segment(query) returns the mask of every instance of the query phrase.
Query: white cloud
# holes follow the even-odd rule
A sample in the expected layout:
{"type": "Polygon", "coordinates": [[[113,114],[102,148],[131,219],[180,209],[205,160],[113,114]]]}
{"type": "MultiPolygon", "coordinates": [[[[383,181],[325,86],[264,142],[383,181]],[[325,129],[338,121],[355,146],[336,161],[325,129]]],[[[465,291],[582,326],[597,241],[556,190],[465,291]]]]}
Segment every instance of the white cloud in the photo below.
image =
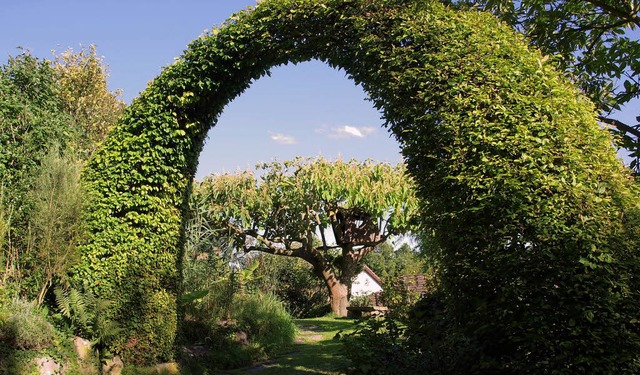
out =
{"type": "Polygon", "coordinates": [[[270,138],[277,143],[281,144],[290,145],[298,143],[295,137],[279,133],[271,134],[270,138]]]}
{"type": "Polygon", "coordinates": [[[358,127],[346,125],[342,126],[330,128],[324,127],[315,130],[317,133],[324,134],[330,138],[337,139],[360,138],[365,138],[370,135],[374,134],[376,132],[376,128],[363,126],[364,127],[358,127]]]}

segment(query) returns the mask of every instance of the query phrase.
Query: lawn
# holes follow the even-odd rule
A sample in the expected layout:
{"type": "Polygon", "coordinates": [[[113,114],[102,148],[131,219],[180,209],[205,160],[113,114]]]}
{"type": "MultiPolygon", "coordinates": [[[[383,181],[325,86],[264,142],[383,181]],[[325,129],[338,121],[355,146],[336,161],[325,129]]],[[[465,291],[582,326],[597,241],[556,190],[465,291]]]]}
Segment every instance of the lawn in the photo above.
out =
{"type": "Polygon", "coordinates": [[[344,369],[348,366],[349,362],[341,353],[343,349],[342,344],[333,338],[339,332],[350,332],[354,327],[354,321],[350,319],[327,317],[308,319],[297,319],[296,324],[299,330],[296,342],[289,351],[270,360],[253,366],[227,372],[226,374],[240,375],[245,374],[254,374],[258,373],[266,375],[291,374],[323,374],[328,375],[344,373],[344,369]]]}

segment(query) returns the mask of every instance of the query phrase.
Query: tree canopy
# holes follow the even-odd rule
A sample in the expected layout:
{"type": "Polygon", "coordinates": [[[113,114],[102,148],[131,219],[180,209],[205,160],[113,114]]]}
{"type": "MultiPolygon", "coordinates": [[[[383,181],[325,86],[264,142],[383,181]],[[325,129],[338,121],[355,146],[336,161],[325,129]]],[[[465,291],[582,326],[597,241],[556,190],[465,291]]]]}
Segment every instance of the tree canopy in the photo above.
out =
{"type": "Polygon", "coordinates": [[[36,58],[28,50],[11,57],[0,69],[0,258],[3,262],[2,283],[16,294],[32,298],[37,295],[40,304],[53,282],[65,277],[72,259],[79,232],[79,213],[82,200],[79,183],[80,170],[84,162],[103,139],[122,112],[125,103],[118,99],[119,92],[110,92],[107,87],[107,68],[93,46],[76,52],[69,50],[48,59],[36,58]]]}
{"type": "Polygon", "coordinates": [[[247,252],[254,250],[304,259],[313,266],[315,274],[324,280],[331,294],[334,314],[346,315],[348,291],[359,264],[365,255],[392,236],[406,233],[410,230],[417,206],[412,180],[405,172],[404,165],[392,166],[386,163],[329,161],[320,158],[268,163],[259,166],[259,179],[251,171],[209,176],[194,188],[206,208],[208,218],[221,233],[232,238],[237,248],[247,252]]]}

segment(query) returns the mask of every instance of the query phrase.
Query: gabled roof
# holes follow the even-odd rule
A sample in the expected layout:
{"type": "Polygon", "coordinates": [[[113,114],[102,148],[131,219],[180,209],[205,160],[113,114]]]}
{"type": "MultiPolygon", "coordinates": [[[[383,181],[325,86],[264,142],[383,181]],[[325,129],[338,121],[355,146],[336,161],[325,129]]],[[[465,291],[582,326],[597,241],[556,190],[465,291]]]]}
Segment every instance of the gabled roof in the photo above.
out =
{"type": "Polygon", "coordinates": [[[381,287],[382,285],[382,281],[378,275],[370,268],[365,264],[364,266],[363,264],[363,272],[367,273],[370,277],[376,281],[381,287]]]}

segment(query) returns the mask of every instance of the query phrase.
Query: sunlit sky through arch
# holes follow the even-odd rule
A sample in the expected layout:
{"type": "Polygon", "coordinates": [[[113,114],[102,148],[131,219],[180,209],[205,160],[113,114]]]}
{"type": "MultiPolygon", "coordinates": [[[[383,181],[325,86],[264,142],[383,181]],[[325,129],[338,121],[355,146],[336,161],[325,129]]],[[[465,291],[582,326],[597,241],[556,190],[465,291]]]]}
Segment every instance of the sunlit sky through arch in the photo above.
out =
{"type": "Polygon", "coordinates": [[[346,77],[344,71],[333,69],[318,60],[295,65],[291,64],[272,69],[271,77],[266,76],[258,80],[244,93],[226,107],[217,125],[209,133],[210,137],[201,156],[197,178],[201,177],[211,169],[216,172],[227,171],[231,168],[252,168],[256,162],[267,162],[273,160],[291,160],[297,156],[312,157],[320,156],[333,160],[340,158],[346,160],[354,158],[360,160],[370,159],[394,164],[401,161],[399,145],[382,125],[381,113],[374,109],[363,90],[346,77]]]}

